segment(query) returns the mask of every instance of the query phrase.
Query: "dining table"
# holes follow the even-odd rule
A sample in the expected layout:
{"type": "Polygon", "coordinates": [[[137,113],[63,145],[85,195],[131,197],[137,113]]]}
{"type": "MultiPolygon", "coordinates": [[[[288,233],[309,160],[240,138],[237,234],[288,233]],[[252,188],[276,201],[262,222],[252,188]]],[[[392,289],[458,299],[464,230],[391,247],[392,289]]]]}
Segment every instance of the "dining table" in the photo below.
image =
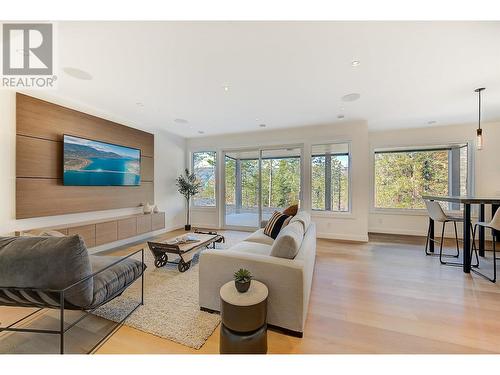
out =
{"type": "MultiPolygon", "coordinates": [[[[471,250],[472,242],[472,238],[470,229],[471,225],[471,205],[479,205],[479,212],[478,221],[485,222],[485,205],[492,205],[492,216],[500,206],[500,197],[466,196],[449,196],[427,195],[422,195],[423,200],[428,200],[442,202],[454,203],[463,205],[463,246],[464,250],[463,261],[463,273],[470,273],[472,255],[471,250]]],[[[485,245],[485,228],[479,225],[479,256],[484,257],[485,245]]],[[[430,219],[430,239],[429,252],[434,252],[434,220],[430,219]]]]}

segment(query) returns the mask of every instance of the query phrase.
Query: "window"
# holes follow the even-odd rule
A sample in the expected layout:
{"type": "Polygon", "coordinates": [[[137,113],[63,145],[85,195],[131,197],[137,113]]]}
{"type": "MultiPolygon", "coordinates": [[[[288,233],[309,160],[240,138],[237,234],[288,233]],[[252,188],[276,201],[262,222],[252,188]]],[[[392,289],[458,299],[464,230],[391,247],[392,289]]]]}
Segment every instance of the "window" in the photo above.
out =
{"type": "MultiPolygon", "coordinates": [[[[374,203],[376,208],[420,209],[425,208],[421,195],[466,195],[469,190],[468,165],[468,148],[466,144],[435,147],[422,147],[418,149],[392,150],[376,150],[374,171],[375,189],[374,203]]],[[[450,204],[447,209],[461,209],[459,204],[450,204]]]]}
{"type": "Polygon", "coordinates": [[[349,153],[349,143],[340,143],[338,144],[313,145],[311,159],[311,178],[312,209],[316,210],[342,212],[346,212],[350,210],[349,185],[350,162],[349,153]]]}
{"type": "Polygon", "coordinates": [[[216,179],[216,152],[212,151],[206,151],[204,152],[194,152],[192,155],[193,172],[201,183],[201,188],[199,193],[193,197],[193,205],[201,207],[214,207],[216,204],[216,193],[215,189],[216,179]]]}

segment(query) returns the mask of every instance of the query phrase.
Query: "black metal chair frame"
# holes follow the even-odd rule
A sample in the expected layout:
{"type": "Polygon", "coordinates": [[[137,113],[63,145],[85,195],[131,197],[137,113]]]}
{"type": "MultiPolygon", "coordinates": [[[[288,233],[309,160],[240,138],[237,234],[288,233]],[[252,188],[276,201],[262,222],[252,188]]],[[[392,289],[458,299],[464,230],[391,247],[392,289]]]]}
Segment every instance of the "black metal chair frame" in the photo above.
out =
{"type": "Polygon", "coordinates": [[[65,333],[102,306],[119,296],[131,285],[138,280],[138,278],[129,283],[122,288],[105,301],[98,305],[90,309],[78,308],[71,308],[71,310],[80,310],[86,313],[65,327],[64,313],[65,307],[65,293],[76,286],[94,277],[102,272],[141,252],[141,262],[142,266],[141,279],[141,301],[121,320],[114,325],[110,331],[91,348],[87,354],[91,353],[96,349],[122,326],[125,321],[139,306],[144,305],[144,248],[128,255],[90,275],[70,285],[63,289],[49,289],[31,288],[9,287],[0,287],[0,290],[8,290],[28,291],[48,293],[52,293],[59,296],[59,305],[58,307],[60,319],[60,325],[58,330],[23,328],[18,328],[14,327],[40,311],[48,308],[57,309],[53,307],[20,303],[15,305],[9,305],[7,306],[26,307],[39,307],[38,309],[6,327],[0,327],[0,332],[6,331],[15,332],[41,333],[48,334],[56,334],[60,335],[60,354],[64,354],[64,345],[65,333]]]}
{"type": "MultiPolygon", "coordinates": [[[[475,269],[471,268],[471,271],[494,283],[496,283],[496,277],[497,273],[496,268],[496,260],[498,259],[496,256],[496,234],[495,229],[488,226],[482,226],[485,228],[491,229],[493,232],[493,278],[491,278],[475,269]]],[[[473,234],[473,243],[474,243],[477,230],[477,228],[480,226],[477,224],[474,225],[473,234]]]]}
{"type": "MultiPolygon", "coordinates": [[[[443,221],[441,237],[440,241],[430,238],[431,225],[434,225],[433,222],[429,222],[428,230],[427,234],[425,250],[425,254],[431,256],[439,256],[440,263],[443,265],[452,266],[463,266],[463,263],[457,262],[447,262],[443,261],[443,257],[454,258],[458,258],[460,254],[458,234],[457,227],[456,225],[457,221],[453,220],[447,220],[443,221]],[[456,255],[447,254],[443,254],[443,247],[445,227],[447,222],[453,222],[454,226],[455,235],[456,243],[456,248],[457,252],[456,255]],[[428,246],[430,241],[440,244],[440,249],[439,254],[435,254],[428,251],[428,246]]],[[[479,259],[476,247],[473,240],[471,251],[474,251],[476,256],[476,265],[472,265],[475,267],[479,267],[479,259]]],[[[474,231],[471,224],[470,230],[474,233],[474,231]]]]}

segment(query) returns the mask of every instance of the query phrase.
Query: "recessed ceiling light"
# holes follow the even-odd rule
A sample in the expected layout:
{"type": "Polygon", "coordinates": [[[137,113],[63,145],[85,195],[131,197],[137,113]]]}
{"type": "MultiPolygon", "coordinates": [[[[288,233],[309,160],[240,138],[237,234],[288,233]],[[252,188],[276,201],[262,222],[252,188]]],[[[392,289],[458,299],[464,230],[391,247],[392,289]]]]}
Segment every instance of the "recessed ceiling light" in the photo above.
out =
{"type": "Polygon", "coordinates": [[[432,120],[430,121],[428,121],[427,124],[431,125],[436,123],[438,121],[432,120]]]}
{"type": "Polygon", "coordinates": [[[224,91],[227,92],[229,91],[229,86],[228,85],[224,85],[223,88],[224,91]]]}
{"type": "Polygon", "coordinates": [[[337,115],[337,119],[343,119],[346,117],[342,114],[338,114],[340,115],[337,115]]]}
{"type": "Polygon", "coordinates": [[[186,124],[189,122],[185,119],[181,118],[178,118],[174,119],[174,122],[178,124],[186,124]]]}
{"type": "Polygon", "coordinates": [[[342,101],[346,102],[350,102],[358,100],[360,98],[360,94],[358,93],[352,93],[342,96],[342,101]]]}
{"type": "Polygon", "coordinates": [[[75,68],[71,67],[64,67],[63,70],[66,74],[74,78],[82,80],[92,80],[93,76],[89,73],[80,69],[75,68]]]}
{"type": "Polygon", "coordinates": [[[200,130],[199,129],[198,134],[204,134],[205,132],[200,130]]]}
{"type": "Polygon", "coordinates": [[[351,64],[353,67],[356,67],[360,65],[360,61],[358,60],[353,60],[351,64]]]}
{"type": "Polygon", "coordinates": [[[264,128],[266,127],[266,124],[259,124],[259,127],[264,128]]]}

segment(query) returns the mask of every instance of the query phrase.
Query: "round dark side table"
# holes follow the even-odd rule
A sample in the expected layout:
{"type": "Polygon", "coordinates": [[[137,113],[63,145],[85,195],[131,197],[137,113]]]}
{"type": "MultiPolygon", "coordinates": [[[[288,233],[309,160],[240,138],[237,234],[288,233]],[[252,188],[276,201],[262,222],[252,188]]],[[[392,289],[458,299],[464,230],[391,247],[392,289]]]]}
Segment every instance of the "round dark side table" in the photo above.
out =
{"type": "Polygon", "coordinates": [[[223,285],[220,290],[221,309],[220,352],[222,354],[267,354],[267,326],[266,322],[268,289],[265,284],[255,280],[251,280],[251,285],[248,291],[244,293],[239,293],[235,287],[234,280],[223,285]]]}

